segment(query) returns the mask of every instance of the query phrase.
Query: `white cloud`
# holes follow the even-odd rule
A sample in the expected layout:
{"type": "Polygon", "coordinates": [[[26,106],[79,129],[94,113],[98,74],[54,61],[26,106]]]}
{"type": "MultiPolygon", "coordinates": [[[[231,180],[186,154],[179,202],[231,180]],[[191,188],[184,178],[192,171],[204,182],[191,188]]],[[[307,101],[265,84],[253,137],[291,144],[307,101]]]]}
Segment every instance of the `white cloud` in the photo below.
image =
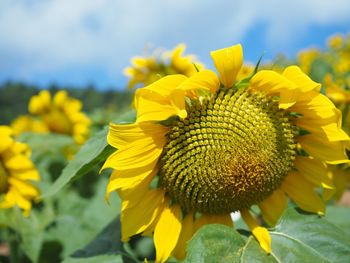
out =
{"type": "Polygon", "coordinates": [[[350,2],[346,0],[321,1],[317,0],[281,1],[230,1],[180,0],[176,1],[166,0],[131,1],[107,0],[57,0],[35,1],[5,0],[0,2],[0,54],[8,60],[0,62],[0,69],[11,66],[18,74],[29,75],[38,72],[51,72],[69,67],[92,65],[99,65],[115,75],[127,64],[132,55],[139,54],[147,43],[171,47],[179,42],[188,42],[191,51],[199,53],[230,44],[243,40],[248,31],[262,23],[266,32],[266,43],[272,46],[291,45],[305,34],[311,26],[345,24],[350,22],[350,2]]]}

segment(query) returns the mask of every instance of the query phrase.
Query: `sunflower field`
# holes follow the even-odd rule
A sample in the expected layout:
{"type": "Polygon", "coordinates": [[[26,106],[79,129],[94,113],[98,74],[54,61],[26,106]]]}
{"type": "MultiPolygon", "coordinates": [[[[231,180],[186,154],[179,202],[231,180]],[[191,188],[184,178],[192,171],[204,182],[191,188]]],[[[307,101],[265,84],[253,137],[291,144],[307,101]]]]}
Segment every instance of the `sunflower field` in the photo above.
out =
{"type": "Polygon", "coordinates": [[[295,58],[289,59],[281,55],[270,61],[261,60],[250,63],[244,60],[244,46],[237,44],[207,53],[212,59],[212,65],[203,65],[196,56],[185,53],[185,44],[180,44],[170,51],[156,50],[150,54],[133,58],[124,73],[129,79],[127,87],[122,90],[99,91],[91,87],[81,90],[52,86],[45,90],[19,83],[4,83],[0,90],[0,262],[78,263],[195,262],[350,262],[350,108],[350,36],[337,34],[329,38],[325,49],[312,48],[301,50],[295,58]]]}

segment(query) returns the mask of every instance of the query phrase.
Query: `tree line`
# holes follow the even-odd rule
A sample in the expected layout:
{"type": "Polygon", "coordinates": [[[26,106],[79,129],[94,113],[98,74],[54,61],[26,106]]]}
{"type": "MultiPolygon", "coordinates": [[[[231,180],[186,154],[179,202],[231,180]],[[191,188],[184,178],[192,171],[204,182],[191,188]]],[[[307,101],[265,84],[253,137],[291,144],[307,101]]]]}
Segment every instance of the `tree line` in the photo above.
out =
{"type": "MultiPolygon", "coordinates": [[[[66,90],[69,94],[69,95],[82,101],[83,105],[83,110],[88,113],[89,113],[99,108],[106,108],[118,111],[130,106],[132,98],[132,93],[128,90],[108,89],[110,90],[98,90],[92,85],[90,85],[85,88],[67,87],[53,84],[46,88],[53,94],[62,89],[66,90]]],[[[10,124],[12,120],[21,115],[28,113],[28,105],[30,98],[38,93],[42,89],[37,86],[18,82],[4,82],[0,87],[0,124],[10,124]]]]}

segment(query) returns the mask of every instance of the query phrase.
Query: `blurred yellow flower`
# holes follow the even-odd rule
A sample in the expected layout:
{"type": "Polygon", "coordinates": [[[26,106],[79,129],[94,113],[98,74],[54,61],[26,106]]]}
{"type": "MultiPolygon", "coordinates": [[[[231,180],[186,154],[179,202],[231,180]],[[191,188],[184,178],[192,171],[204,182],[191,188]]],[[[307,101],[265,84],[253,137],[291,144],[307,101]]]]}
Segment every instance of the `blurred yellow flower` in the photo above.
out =
{"type": "Polygon", "coordinates": [[[27,132],[44,133],[48,133],[49,129],[47,125],[42,120],[38,119],[36,119],[28,115],[22,115],[17,118],[11,123],[11,127],[13,131],[13,133],[16,137],[22,133],[27,132]]]}
{"type": "Polygon", "coordinates": [[[135,234],[153,235],[156,249],[156,262],[165,262],[171,254],[180,259],[185,257],[186,243],[203,224],[217,223],[234,226],[229,213],[239,210],[243,218],[262,247],[269,254],[271,250],[271,239],[267,229],[259,225],[257,220],[248,210],[257,203],[266,222],[271,225],[275,224],[287,206],[289,196],[301,209],[323,215],[325,208],[322,198],[316,193],[315,188],[334,189],[333,183],[327,174],[325,163],[337,164],[349,162],[345,153],[345,145],[350,139],[340,126],[341,114],[327,97],[320,93],[320,84],[314,82],[295,66],[287,67],[282,74],[269,70],[261,70],[251,78],[248,86],[240,83],[237,78],[243,63],[243,51],[240,45],[210,52],[219,76],[209,70],[203,70],[190,77],[179,75],[167,76],[146,87],[136,90],[134,102],[137,112],[136,123],[123,125],[111,124],[107,142],[118,150],[107,159],[103,168],[113,168],[107,190],[107,195],[116,190],[122,199],[121,221],[122,225],[122,239],[126,241],[135,234]]]}
{"type": "Polygon", "coordinates": [[[143,57],[135,57],[131,59],[132,66],[124,69],[124,74],[129,77],[128,88],[132,88],[139,85],[148,85],[154,82],[167,75],[178,74],[183,74],[187,76],[190,76],[196,73],[198,69],[202,69],[203,67],[202,63],[197,62],[195,56],[191,55],[183,56],[186,47],[184,44],[180,44],[171,51],[162,52],[159,54],[155,53],[149,56],[143,57]]]}
{"type": "Polygon", "coordinates": [[[315,59],[319,57],[320,53],[320,51],[319,50],[315,48],[310,48],[312,49],[303,50],[298,53],[298,63],[303,72],[307,73],[305,74],[310,74],[312,64],[315,60],[315,59]]]}
{"type": "Polygon", "coordinates": [[[332,80],[332,78],[331,74],[326,74],[324,81],[325,88],[326,92],[326,95],[337,105],[345,103],[350,103],[350,90],[346,90],[340,87],[332,80]]]}
{"type": "Polygon", "coordinates": [[[89,118],[81,111],[82,104],[79,100],[69,97],[66,91],[58,91],[51,99],[51,95],[48,90],[43,90],[37,95],[32,97],[29,103],[29,112],[34,115],[40,117],[43,122],[47,125],[48,129],[52,132],[63,134],[71,135],[77,144],[83,144],[89,136],[89,129],[91,122],[89,118]]]}
{"type": "Polygon", "coordinates": [[[39,190],[29,181],[36,181],[40,180],[39,174],[34,165],[30,159],[30,155],[31,153],[29,147],[25,144],[14,141],[12,137],[12,131],[10,127],[6,126],[0,126],[0,204],[0,208],[9,208],[17,206],[23,209],[25,215],[28,215],[32,207],[31,202],[39,197],[39,190]]]}
{"type": "Polygon", "coordinates": [[[190,55],[184,56],[183,54],[186,48],[186,44],[178,44],[171,52],[167,52],[163,55],[165,59],[170,59],[170,67],[169,71],[174,73],[171,74],[182,74],[189,77],[190,76],[194,75],[199,70],[203,69],[203,65],[199,62],[194,62],[196,61],[196,57],[194,55],[190,55]]]}
{"type": "Polygon", "coordinates": [[[344,44],[344,39],[342,35],[341,34],[337,34],[332,36],[328,39],[328,47],[332,49],[340,49],[344,44]]]}

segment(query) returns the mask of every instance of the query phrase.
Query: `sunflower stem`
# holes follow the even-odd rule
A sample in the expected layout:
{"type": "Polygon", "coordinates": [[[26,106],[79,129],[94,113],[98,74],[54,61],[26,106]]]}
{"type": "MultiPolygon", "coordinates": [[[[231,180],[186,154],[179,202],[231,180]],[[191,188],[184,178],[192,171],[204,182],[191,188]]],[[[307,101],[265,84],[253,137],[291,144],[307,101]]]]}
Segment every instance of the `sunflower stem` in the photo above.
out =
{"type": "Polygon", "coordinates": [[[14,231],[10,229],[8,229],[8,237],[10,252],[9,256],[10,258],[10,262],[15,263],[20,263],[21,261],[21,254],[19,246],[19,238],[18,234],[14,231]]]}

